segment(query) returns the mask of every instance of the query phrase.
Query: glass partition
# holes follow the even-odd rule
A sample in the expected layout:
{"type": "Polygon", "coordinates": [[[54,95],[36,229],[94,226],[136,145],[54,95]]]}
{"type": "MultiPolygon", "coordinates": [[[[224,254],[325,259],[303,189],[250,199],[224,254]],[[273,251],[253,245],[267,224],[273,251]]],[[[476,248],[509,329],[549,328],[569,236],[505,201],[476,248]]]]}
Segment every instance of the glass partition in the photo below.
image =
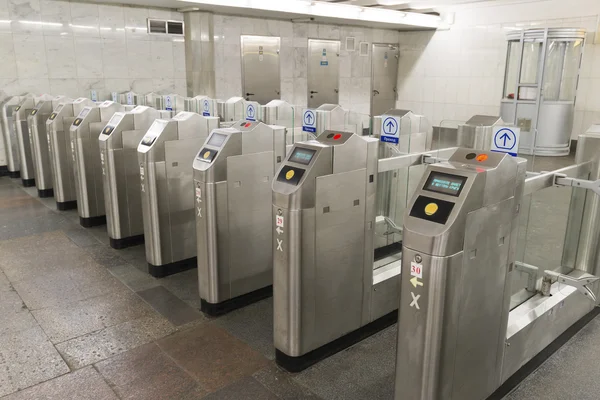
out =
{"type": "Polygon", "coordinates": [[[360,113],[352,111],[348,111],[345,116],[344,126],[344,130],[352,132],[362,136],[369,136],[372,134],[371,123],[371,116],[368,114],[360,113]]]}
{"type": "Polygon", "coordinates": [[[519,41],[510,41],[508,45],[508,50],[506,70],[505,78],[504,91],[503,99],[513,99],[516,92],[517,76],[519,69],[519,56],[521,47],[519,41]]]}

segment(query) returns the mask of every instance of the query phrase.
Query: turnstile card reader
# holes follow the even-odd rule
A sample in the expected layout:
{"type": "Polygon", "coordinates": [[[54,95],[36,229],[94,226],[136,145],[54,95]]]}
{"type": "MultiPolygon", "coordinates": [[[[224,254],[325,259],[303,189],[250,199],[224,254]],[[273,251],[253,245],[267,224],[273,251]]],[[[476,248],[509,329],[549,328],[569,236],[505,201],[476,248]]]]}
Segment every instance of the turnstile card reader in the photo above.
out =
{"type": "Polygon", "coordinates": [[[272,199],[271,184],[275,170],[285,157],[285,127],[271,126],[260,122],[240,121],[232,127],[214,130],[201,148],[194,160],[194,178],[199,289],[202,311],[210,315],[220,315],[271,295],[273,274],[272,269],[272,199]]]}
{"type": "Polygon", "coordinates": [[[396,373],[396,399],[459,400],[478,400],[487,398],[501,384],[501,372],[511,292],[508,274],[514,262],[517,236],[517,220],[525,176],[525,159],[516,159],[506,154],[459,148],[447,162],[429,165],[405,213],[403,233],[403,245],[396,373]]]}
{"type": "Polygon", "coordinates": [[[166,117],[169,112],[161,111],[145,106],[136,106],[131,112],[116,112],[106,126],[102,129],[99,140],[104,196],[107,221],[107,230],[111,247],[118,249],[143,243],[144,237],[143,219],[140,189],[140,170],[138,162],[137,148],[142,138],[155,119],[166,117]]]}
{"type": "Polygon", "coordinates": [[[193,171],[191,167],[195,156],[211,131],[218,128],[218,117],[204,117],[198,114],[189,112],[180,112],[170,120],[156,119],[138,145],[138,155],[146,256],[150,274],[154,276],[164,276],[195,267],[197,262],[196,255],[195,203],[193,193],[193,171]]]}
{"type": "Polygon", "coordinates": [[[14,108],[13,116],[15,128],[15,134],[20,163],[20,175],[24,186],[27,187],[35,186],[35,179],[33,159],[29,137],[28,117],[41,99],[34,97],[24,97],[18,107],[14,108]]]}
{"type": "Polygon", "coordinates": [[[70,127],[75,119],[85,107],[91,107],[96,104],[91,100],[86,98],[78,98],[77,100],[60,103],[46,121],[46,130],[48,138],[49,156],[53,180],[53,190],[58,210],[66,210],[77,208],[75,182],[71,149],[70,131],[70,127]]]}
{"type": "Polygon", "coordinates": [[[299,371],[375,332],[395,321],[398,296],[398,273],[386,279],[374,279],[374,246],[375,203],[378,162],[378,141],[374,138],[360,136],[349,132],[325,131],[314,140],[296,143],[276,174],[273,183],[273,251],[274,337],[277,363],[290,371],[299,371]]]}
{"type": "Polygon", "coordinates": [[[51,197],[54,195],[53,188],[52,165],[51,167],[50,157],[48,135],[46,122],[53,112],[53,111],[61,102],[72,101],[64,96],[58,96],[52,99],[40,101],[28,116],[29,139],[31,148],[34,171],[35,184],[37,188],[39,197],[51,197]]]}
{"type": "Polygon", "coordinates": [[[2,139],[4,143],[7,159],[8,176],[12,178],[20,178],[20,160],[14,120],[15,111],[19,106],[24,96],[13,96],[2,104],[0,119],[2,134],[2,139]]]}
{"type": "Polygon", "coordinates": [[[77,202],[77,207],[81,225],[85,227],[100,225],[106,223],[106,219],[99,144],[99,137],[100,133],[115,112],[123,111],[124,107],[120,104],[108,100],[96,106],[90,106],[83,108],[73,122],[70,128],[70,137],[77,202]]]}

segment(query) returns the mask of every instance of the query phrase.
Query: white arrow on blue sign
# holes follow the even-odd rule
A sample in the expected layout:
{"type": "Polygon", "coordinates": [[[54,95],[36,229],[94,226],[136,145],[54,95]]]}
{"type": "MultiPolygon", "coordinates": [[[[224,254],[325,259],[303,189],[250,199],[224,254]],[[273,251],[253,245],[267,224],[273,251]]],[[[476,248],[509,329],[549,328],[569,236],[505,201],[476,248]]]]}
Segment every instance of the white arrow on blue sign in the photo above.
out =
{"type": "Polygon", "coordinates": [[[495,126],[493,129],[493,134],[491,146],[491,151],[498,152],[506,153],[516,157],[518,154],[518,147],[520,132],[520,128],[513,127],[495,126]]]}
{"type": "Polygon", "coordinates": [[[204,100],[203,103],[203,116],[210,116],[210,109],[208,100],[204,100]]]}
{"type": "Polygon", "coordinates": [[[246,113],[246,120],[253,121],[255,121],[255,109],[254,105],[251,104],[247,106],[246,113]]]}
{"type": "Polygon", "coordinates": [[[313,110],[308,109],[304,112],[302,130],[305,132],[316,133],[316,119],[315,114],[313,110]]]}
{"type": "Polygon", "coordinates": [[[399,120],[396,118],[391,116],[387,116],[383,115],[382,118],[381,133],[380,140],[383,142],[398,144],[399,142],[399,120]]]}

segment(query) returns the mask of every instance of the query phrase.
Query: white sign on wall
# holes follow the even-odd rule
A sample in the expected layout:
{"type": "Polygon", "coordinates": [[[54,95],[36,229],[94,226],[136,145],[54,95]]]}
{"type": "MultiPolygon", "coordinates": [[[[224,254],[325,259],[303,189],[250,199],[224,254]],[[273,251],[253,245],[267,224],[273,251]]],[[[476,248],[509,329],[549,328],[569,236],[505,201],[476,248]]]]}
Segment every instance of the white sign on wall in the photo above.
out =
{"type": "Polygon", "coordinates": [[[495,126],[494,125],[491,146],[491,151],[498,152],[506,153],[512,156],[516,157],[518,154],[518,149],[520,132],[520,128],[515,127],[495,126]]]}

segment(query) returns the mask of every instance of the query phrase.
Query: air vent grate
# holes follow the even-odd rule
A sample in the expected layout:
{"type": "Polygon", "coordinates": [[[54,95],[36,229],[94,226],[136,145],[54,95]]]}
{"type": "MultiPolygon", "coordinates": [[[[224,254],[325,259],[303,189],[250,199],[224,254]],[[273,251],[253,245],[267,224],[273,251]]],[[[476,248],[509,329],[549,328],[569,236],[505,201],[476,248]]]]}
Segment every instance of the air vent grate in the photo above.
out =
{"type": "Polygon", "coordinates": [[[148,32],[154,34],[184,35],[183,22],[181,21],[161,20],[155,19],[148,19],[148,32]]]}

